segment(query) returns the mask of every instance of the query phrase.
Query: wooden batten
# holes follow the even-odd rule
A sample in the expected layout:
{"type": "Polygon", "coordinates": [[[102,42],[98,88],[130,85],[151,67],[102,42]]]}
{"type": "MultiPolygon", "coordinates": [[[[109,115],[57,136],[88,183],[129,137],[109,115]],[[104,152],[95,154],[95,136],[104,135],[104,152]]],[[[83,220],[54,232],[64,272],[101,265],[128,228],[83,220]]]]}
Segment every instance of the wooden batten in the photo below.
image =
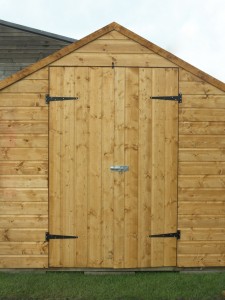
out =
{"type": "Polygon", "coordinates": [[[185,62],[173,55],[116,23],[111,24],[70,45],[0,82],[0,268],[46,268],[50,266],[88,268],[143,268],[168,266],[187,267],[200,267],[225,266],[225,84],[185,62]],[[80,236],[77,240],[45,240],[46,231],[56,234],[67,234],[80,236]],[[172,232],[181,231],[181,239],[149,239],[150,234],[172,232]],[[182,104],[175,101],[153,101],[150,96],[182,94],[182,104]],[[79,101],[68,101],[46,104],[45,98],[47,94],[57,97],[69,96],[78,97],[79,101]],[[129,172],[109,172],[109,167],[115,165],[130,165],[129,172]]]}

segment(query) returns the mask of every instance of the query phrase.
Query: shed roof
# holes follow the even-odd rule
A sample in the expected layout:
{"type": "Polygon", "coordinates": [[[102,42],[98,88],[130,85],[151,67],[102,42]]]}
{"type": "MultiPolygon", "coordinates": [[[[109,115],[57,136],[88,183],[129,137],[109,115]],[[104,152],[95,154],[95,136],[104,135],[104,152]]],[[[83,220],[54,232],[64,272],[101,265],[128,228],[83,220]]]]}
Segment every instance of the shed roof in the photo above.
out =
{"type": "Polygon", "coordinates": [[[25,26],[14,23],[13,23],[6,21],[0,19],[0,25],[6,26],[12,28],[13,28],[27,32],[36,34],[47,37],[62,41],[71,43],[76,41],[75,39],[63,36],[40,30],[25,26]]]}
{"type": "Polygon", "coordinates": [[[46,66],[78,49],[83,46],[92,41],[114,30],[119,32],[129,38],[135,41],[175,64],[180,67],[188,71],[194,75],[220,89],[225,92],[225,83],[217,79],[202,71],[167,51],[140,36],[120,25],[115,22],[113,22],[108,25],[81,39],[67,46],[43,59],[32,65],[31,65],[24,69],[1,81],[0,84],[0,90],[16,82],[25,77],[46,66]]]}

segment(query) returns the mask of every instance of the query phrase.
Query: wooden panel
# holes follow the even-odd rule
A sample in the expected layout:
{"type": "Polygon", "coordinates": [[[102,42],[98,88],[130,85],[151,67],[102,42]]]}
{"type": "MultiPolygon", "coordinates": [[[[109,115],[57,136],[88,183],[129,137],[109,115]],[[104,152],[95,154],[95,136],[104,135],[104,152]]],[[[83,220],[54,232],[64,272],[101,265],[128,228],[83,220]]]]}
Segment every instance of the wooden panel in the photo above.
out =
{"type": "Polygon", "coordinates": [[[135,69],[127,68],[126,71],[125,103],[126,110],[125,111],[125,138],[125,165],[128,165],[130,167],[129,172],[125,173],[125,208],[124,212],[125,239],[125,253],[124,260],[125,268],[136,268],[138,263],[138,245],[137,241],[138,227],[138,121],[139,117],[138,106],[138,92],[139,70],[135,69]]]}
{"type": "Polygon", "coordinates": [[[104,39],[108,40],[111,39],[115,40],[118,39],[120,40],[125,39],[127,40],[128,38],[126,36],[115,30],[110,31],[109,33],[102,35],[104,36],[99,37],[99,39],[104,39]]]}
{"type": "Polygon", "coordinates": [[[109,166],[113,164],[114,158],[114,118],[115,114],[114,105],[115,107],[114,98],[114,70],[111,68],[104,68],[102,76],[102,100],[107,99],[107,101],[102,101],[102,116],[103,114],[102,123],[102,151],[103,155],[102,162],[102,220],[103,224],[102,229],[102,256],[103,262],[102,267],[113,267],[114,249],[114,234],[113,230],[114,220],[114,215],[113,211],[114,207],[114,176],[113,172],[109,172],[109,166]]]}
{"type": "Polygon", "coordinates": [[[192,149],[183,148],[179,149],[179,161],[182,162],[189,161],[196,162],[194,161],[204,162],[225,161],[225,154],[223,149],[197,149],[199,148],[193,149],[192,149]]]}
{"type": "MultiPolygon", "coordinates": [[[[152,103],[153,124],[152,135],[152,144],[153,148],[152,153],[152,193],[151,222],[151,234],[157,234],[167,232],[176,231],[177,227],[176,219],[177,211],[176,205],[177,201],[177,143],[178,135],[177,131],[178,115],[178,107],[176,102],[160,101],[154,100],[152,103]]],[[[176,239],[156,239],[158,238],[152,240],[151,251],[152,255],[151,256],[152,266],[170,266],[176,265],[176,239]]],[[[158,70],[153,70],[153,95],[172,95],[177,92],[178,88],[177,83],[178,74],[176,69],[170,70],[156,69],[158,70]]]]}
{"type": "Polygon", "coordinates": [[[6,88],[1,91],[3,93],[48,93],[48,80],[27,80],[25,79],[18,82],[17,82],[6,88]]]}
{"type": "Polygon", "coordinates": [[[178,245],[178,251],[179,255],[186,254],[224,254],[225,252],[225,242],[223,241],[206,241],[208,242],[202,241],[190,241],[186,242],[180,241],[178,245]]]}
{"type": "Polygon", "coordinates": [[[17,202],[5,202],[1,201],[0,204],[0,209],[1,215],[10,215],[12,214],[19,215],[17,214],[22,215],[41,214],[47,214],[48,210],[48,203],[46,202],[17,202]]]}
{"type": "Polygon", "coordinates": [[[224,148],[225,146],[225,135],[180,135],[179,138],[179,147],[182,148],[224,148]]]}
{"type": "Polygon", "coordinates": [[[125,67],[123,66],[134,67],[177,67],[174,64],[160,56],[155,54],[131,54],[133,55],[125,54],[116,54],[110,55],[112,54],[92,53],[77,53],[75,52],[70,54],[51,64],[53,66],[111,66],[113,61],[116,66],[120,66],[125,67]]]}
{"type": "Polygon", "coordinates": [[[180,106],[178,107],[185,108],[205,108],[203,109],[210,108],[214,108],[218,109],[220,108],[224,109],[225,107],[225,95],[183,95],[182,98],[182,103],[178,105],[180,106]]]}
{"type": "Polygon", "coordinates": [[[181,68],[179,68],[179,81],[201,81],[202,83],[202,79],[201,79],[198,77],[189,72],[188,72],[181,68]]]}
{"type": "Polygon", "coordinates": [[[178,258],[178,267],[213,267],[217,266],[224,267],[225,265],[225,255],[219,254],[205,254],[199,255],[179,255],[178,258]]]}
{"type": "Polygon", "coordinates": [[[193,81],[193,82],[184,81],[180,81],[179,84],[179,88],[181,93],[190,95],[191,94],[195,95],[198,94],[215,94],[213,95],[219,94],[223,94],[225,93],[221,90],[211,85],[204,81],[200,82],[193,81]]]}
{"type": "MultiPolygon", "coordinates": [[[[182,232],[181,238],[182,240],[180,241],[188,241],[190,244],[190,241],[194,241],[198,242],[203,241],[206,245],[206,241],[208,241],[209,244],[211,240],[214,243],[220,241],[225,241],[225,233],[224,224],[220,223],[221,227],[215,228],[215,225],[213,229],[209,226],[212,224],[207,225],[210,227],[205,226],[205,228],[191,228],[185,227],[187,228],[181,228],[182,232]]],[[[205,217],[205,218],[206,219],[208,216],[205,217]]],[[[210,221],[212,220],[210,217],[210,221]]],[[[219,217],[218,220],[220,220],[219,217]]]]}
{"type": "Polygon", "coordinates": [[[75,52],[78,53],[82,52],[93,53],[154,53],[151,51],[145,47],[131,40],[121,40],[123,39],[117,40],[108,40],[98,39],[80,48],[75,52]]]}
{"type": "Polygon", "coordinates": [[[19,120],[48,120],[48,109],[45,107],[38,107],[32,108],[28,107],[25,107],[21,108],[0,108],[0,117],[2,121],[5,120],[14,120],[12,121],[19,120]]]}
{"type": "Polygon", "coordinates": [[[212,188],[197,188],[199,189],[193,188],[179,188],[178,193],[179,197],[179,201],[225,201],[225,189],[221,188],[216,188],[218,189],[212,188]]]}
{"type": "Polygon", "coordinates": [[[0,133],[15,133],[22,134],[27,133],[25,134],[34,133],[32,134],[40,133],[44,134],[48,133],[48,122],[46,121],[0,121],[0,133]]]}
{"type": "MultiPolygon", "coordinates": [[[[193,228],[197,228],[195,229],[202,228],[210,228],[214,229],[219,228],[224,228],[225,226],[225,220],[224,215],[206,215],[208,216],[200,215],[196,216],[192,215],[178,215],[179,221],[178,220],[179,228],[189,228],[186,230],[190,230],[193,228]]],[[[203,235],[202,237],[198,237],[198,239],[209,240],[209,238],[207,238],[207,231],[205,237],[203,235]]],[[[183,238],[183,232],[182,234],[182,240],[183,238]]],[[[218,240],[221,240],[219,237],[218,240]]]]}
{"type": "Polygon", "coordinates": [[[47,177],[48,176],[38,175],[0,175],[0,186],[1,188],[6,187],[4,188],[13,187],[42,187],[40,188],[46,187],[48,186],[47,177]]]}
{"type": "Polygon", "coordinates": [[[196,215],[194,216],[201,215],[218,215],[225,214],[225,203],[224,201],[222,202],[215,201],[211,202],[207,201],[195,202],[183,201],[185,202],[180,201],[178,207],[179,216],[180,215],[196,215]]]}
{"type": "MultiPolygon", "coordinates": [[[[124,220],[125,198],[124,192],[125,184],[125,177],[124,173],[119,173],[115,172],[114,175],[114,238],[114,268],[124,268],[124,235],[125,227],[124,220]]],[[[115,68],[115,117],[114,115],[115,122],[115,126],[114,163],[116,165],[125,165],[124,152],[124,138],[125,98],[125,85],[126,79],[125,68],[115,68]]]]}
{"type": "Polygon", "coordinates": [[[223,175],[218,176],[216,175],[201,175],[197,176],[193,175],[180,175],[179,178],[178,183],[179,181],[179,187],[193,187],[200,188],[204,187],[208,188],[212,187],[213,188],[218,188],[225,187],[225,176],[223,175]]]}
{"type": "Polygon", "coordinates": [[[47,243],[41,242],[0,242],[0,255],[47,255],[48,251],[47,243]]]}
{"type": "Polygon", "coordinates": [[[81,267],[86,267],[88,258],[88,240],[87,236],[88,228],[88,218],[87,213],[88,209],[88,205],[87,201],[88,197],[88,165],[89,163],[87,158],[89,154],[88,134],[89,128],[89,91],[88,87],[89,81],[89,75],[88,68],[76,68],[76,87],[75,85],[76,95],[81,99],[75,103],[76,118],[75,122],[76,122],[75,132],[74,133],[76,138],[74,142],[76,143],[76,160],[74,166],[76,168],[74,171],[74,176],[76,176],[76,187],[74,191],[75,195],[76,206],[74,206],[76,222],[75,226],[75,230],[74,234],[78,235],[79,237],[76,242],[76,255],[74,255],[76,259],[76,266],[81,267]]]}
{"type": "Polygon", "coordinates": [[[102,216],[101,205],[102,177],[102,168],[101,164],[102,154],[102,137],[101,133],[102,129],[101,121],[102,117],[102,68],[90,68],[89,71],[90,80],[89,85],[89,91],[90,119],[89,128],[91,128],[89,135],[89,178],[88,211],[88,237],[89,241],[88,246],[88,265],[92,267],[101,267],[102,259],[102,241],[101,230],[102,216]]]}
{"type": "Polygon", "coordinates": [[[5,134],[0,134],[0,146],[1,148],[8,147],[8,148],[13,147],[32,148],[30,147],[37,148],[43,148],[48,147],[48,137],[47,135],[37,134],[34,135],[30,134],[9,134],[11,135],[5,134]]]}
{"type": "Polygon", "coordinates": [[[0,228],[44,228],[47,232],[48,220],[48,216],[46,215],[8,215],[6,216],[2,215],[0,219],[0,228]]]}
{"type": "Polygon", "coordinates": [[[46,230],[44,229],[39,229],[33,228],[35,229],[23,228],[25,229],[17,228],[13,228],[7,229],[9,228],[3,228],[5,229],[0,229],[0,242],[35,242],[44,241],[45,239],[45,234],[46,230]]]}
{"type": "Polygon", "coordinates": [[[48,79],[48,75],[49,75],[48,71],[48,67],[41,69],[38,71],[26,77],[26,79],[48,79]]]}
{"type": "Polygon", "coordinates": [[[48,172],[48,166],[47,161],[0,161],[0,175],[20,175],[18,174],[27,175],[46,175],[48,172]]]}
{"type": "Polygon", "coordinates": [[[179,134],[183,135],[186,134],[194,134],[213,135],[211,134],[217,135],[221,135],[225,134],[225,122],[180,122],[179,125],[179,134]]]}
{"type": "Polygon", "coordinates": [[[24,148],[0,148],[0,160],[47,160],[48,158],[48,148],[28,148],[30,149],[24,148]]]}
{"type": "Polygon", "coordinates": [[[197,108],[196,108],[180,108],[179,111],[179,121],[181,122],[190,121],[194,122],[197,121],[197,122],[202,121],[217,121],[217,122],[221,121],[225,121],[225,109],[220,108],[218,109],[197,108]]]}
{"type": "Polygon", "coordinates": [[[35,255],[31,256],[27,255],[10,255],[12,256],[1,255],[0,258],[0,268],[47,268],[48,266],[48,256],[46,255],[35,255]]]}
{"type": "MultiPolygon", "coordinates": [[[[61,204],[61,167],[60,163],[61,151],[61,143],[60,139],[62,130],[61,125],[61,112],[62,102],[51,102],[49,110],[50,110],[49,117],[49,232],[57,234],[61,234],[61,220],[60,216],[61,204]]],[[[50,68],[50,95],[59,96],[61,85],[61,74],[62,70],[57,68],[53,73],[50,68]]],[[[55,265],[56,266],[60,266],[60,240],[55,241],[51,240],[49,244],[49,266],[55,265]],[[54,247],[56,243],[59,247],[54,247]]]]}
{"type": "Polygon", "coordinates": [[[17,93],[0,93],[0,107],[32,107],[32,106],[36,107],[43,106],[47,106],[47,104],[45,102],[45,94],[37,93],[39,94],[29,93],[25,94],[17,93]]]}
{"type": "Polygon", "coordinates": [[[225,162],[180,162],[179,165],[178,173],[181,175],[225,175],[225,162]]]}
{"type": "Polygon", "coordinates": [[[141,68],[139,72],[139,149],[138,156],[138,192],[139,190],[138,204],[138,267],[144,267],[151,266],[151,239],[147,237],[151,231],[151,188],[152,166],[152,104],[149,100],[149,97],[152,93],[152,69],[141,68]]]}

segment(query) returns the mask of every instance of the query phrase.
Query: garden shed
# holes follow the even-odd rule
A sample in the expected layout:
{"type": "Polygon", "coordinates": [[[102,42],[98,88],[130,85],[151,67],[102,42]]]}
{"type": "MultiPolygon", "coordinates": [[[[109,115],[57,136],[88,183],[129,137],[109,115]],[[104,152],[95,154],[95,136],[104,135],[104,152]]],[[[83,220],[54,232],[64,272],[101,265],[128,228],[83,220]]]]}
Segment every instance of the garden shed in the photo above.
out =
{"type": "Polygon", "coordinates": [[[116,23],[111,24],[68,46],[0,82],[0,268],[64,268],[137,269],[141,270],[160,267],[225,267],[225,84],[192,66],[175,56],[116,23]]]}

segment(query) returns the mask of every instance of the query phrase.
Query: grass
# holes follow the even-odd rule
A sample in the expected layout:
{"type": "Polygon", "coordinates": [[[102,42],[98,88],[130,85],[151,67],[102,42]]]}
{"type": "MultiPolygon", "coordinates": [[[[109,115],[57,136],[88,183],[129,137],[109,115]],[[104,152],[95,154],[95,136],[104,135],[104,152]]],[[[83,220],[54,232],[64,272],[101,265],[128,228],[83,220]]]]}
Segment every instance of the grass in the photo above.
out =
{"type": "Polygon", "coordinates": [[[101,299],[106,300],[110,299],[117,300],[142,300],[146,299],[163,300],[209,300],[225,299],[222,296],[222,291],[225,290],[225,273],[191,274],[167,273],[136,273],[136,275],[84,275],[81,273],[72,273],[66,272],[39,274],[35,273],[0,273],[0,299],[65,299],[88,300],[94,300],[101,299]]]}

